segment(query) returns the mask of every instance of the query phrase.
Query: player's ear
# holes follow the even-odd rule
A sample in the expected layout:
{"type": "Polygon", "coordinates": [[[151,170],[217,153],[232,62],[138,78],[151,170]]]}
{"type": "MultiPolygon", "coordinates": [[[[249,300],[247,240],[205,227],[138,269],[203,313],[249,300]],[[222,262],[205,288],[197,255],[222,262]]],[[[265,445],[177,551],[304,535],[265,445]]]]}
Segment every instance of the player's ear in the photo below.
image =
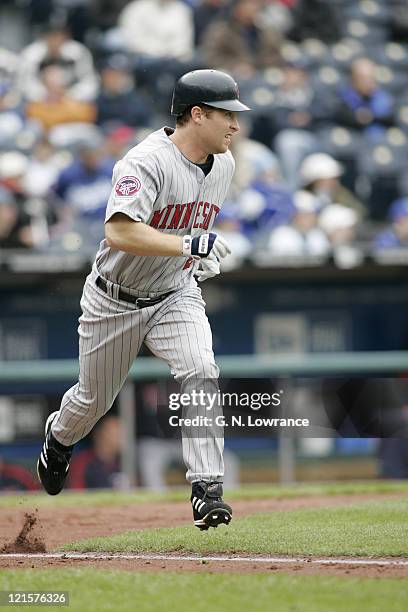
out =
{"type": "Polygon", "coordinates": [[[191,115],[192,119],[197,125],[201,125],[203,117],[203,109],[199,106],[193,106],[191,109],[191,115]]]}

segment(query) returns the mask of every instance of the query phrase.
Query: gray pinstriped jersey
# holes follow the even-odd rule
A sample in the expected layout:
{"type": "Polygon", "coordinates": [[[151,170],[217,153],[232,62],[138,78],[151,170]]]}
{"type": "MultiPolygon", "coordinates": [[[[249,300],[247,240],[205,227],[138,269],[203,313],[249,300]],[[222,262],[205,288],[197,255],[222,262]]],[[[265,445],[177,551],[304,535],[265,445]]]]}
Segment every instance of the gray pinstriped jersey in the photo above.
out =
{"type": "MultiPolygon", "coordinates": [[[[160,128],[131,150],[115,165],[112,181],[113,185],[106,212],[106,221],[119,211],[135,221],[140,221],[166,233],[199,235],[210,230],[225,198],[233,175],[235,165],[231,152],[214,155],[214,162],[211,171],[205,176],[201,168],[187,159],[169,137],[173,130],[169,128],[160,128]]],[[[183,257],[136,256],[110,248],[103,239],[96,257],[96,265],[100,274],[109,281],[140,292],[155,294],[178,288],[191,283],[196,263],[183,257]]]]}

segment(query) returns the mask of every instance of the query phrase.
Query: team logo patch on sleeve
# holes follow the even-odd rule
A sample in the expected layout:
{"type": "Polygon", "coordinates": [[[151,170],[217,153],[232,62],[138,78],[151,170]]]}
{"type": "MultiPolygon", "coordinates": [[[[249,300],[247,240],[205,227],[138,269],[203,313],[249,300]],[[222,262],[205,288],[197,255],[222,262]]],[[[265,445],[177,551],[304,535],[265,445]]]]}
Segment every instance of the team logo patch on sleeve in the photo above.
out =
{"type": "Polygon", "coordinates": [[[115,186],[115,191],[117,196],[124,197],[128,197],[132,196],[139,191],[141,187],[141,183],[139,179],[133,176],[125,176],[120,178],[117,182],[115,186]]]}

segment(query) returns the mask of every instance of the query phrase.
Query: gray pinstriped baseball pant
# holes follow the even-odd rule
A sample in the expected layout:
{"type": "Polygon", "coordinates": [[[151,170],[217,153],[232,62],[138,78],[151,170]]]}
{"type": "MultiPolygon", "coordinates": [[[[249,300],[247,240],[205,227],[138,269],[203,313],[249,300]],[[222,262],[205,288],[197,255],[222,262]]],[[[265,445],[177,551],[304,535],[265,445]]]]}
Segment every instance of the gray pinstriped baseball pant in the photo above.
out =
{"type": "MultiPolygon", "coordinates": [[[[52,425],[52,433],[61,444],[68,445],[75,444],[89,433],[97,422],[109,409],[124,383],[130,368],[139,351],[143,341],[154,354],[167,362],[176,381],[181,382],[181,392],[189,392],[197,379],[208,379],[216,392],[219,370],[214,359],[211,330],[205,311],[200,289],[193,286],[182,288],[157,305],[141,309],[132,304],[117,300],[106,294],[95,285],[96,276],[94,270],[86,280],[81,301],[82,314],[79,320],[79,382],[68,390],[63,397],[59,413],[52,425]]],[[[187,470],[186,477],[189,482],[200,480],[221,480],[224,472],[223,457],[223,438],[219,428],[202,426],[199,437],[182,436],[183,457],[187,470]]]]}

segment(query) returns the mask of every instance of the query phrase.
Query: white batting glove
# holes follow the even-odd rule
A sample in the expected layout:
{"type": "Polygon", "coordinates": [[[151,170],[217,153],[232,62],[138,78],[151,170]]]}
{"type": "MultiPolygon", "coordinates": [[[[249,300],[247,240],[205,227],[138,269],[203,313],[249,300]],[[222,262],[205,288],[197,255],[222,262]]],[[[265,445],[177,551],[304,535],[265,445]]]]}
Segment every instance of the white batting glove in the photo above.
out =
{"type": "Polygon", "coordinates": [[[209,233],[194,237],[188,235],[183,237],[183,255],[188,256],[192,256],[197,259],[200,258],[207,258],[212,253],[219,260],[232,252],[226,240],[222,237],[214,233],[209,233]]]}
{"type": "Polygon", "coordinates": [[[219,274],[220,272],[220,264],[218,260],[214,254],[210,252],[210,255],[206,258],[201,259],[197,270],[196,277],[199,282],[202,282],[206,280],[219,274]]]}

